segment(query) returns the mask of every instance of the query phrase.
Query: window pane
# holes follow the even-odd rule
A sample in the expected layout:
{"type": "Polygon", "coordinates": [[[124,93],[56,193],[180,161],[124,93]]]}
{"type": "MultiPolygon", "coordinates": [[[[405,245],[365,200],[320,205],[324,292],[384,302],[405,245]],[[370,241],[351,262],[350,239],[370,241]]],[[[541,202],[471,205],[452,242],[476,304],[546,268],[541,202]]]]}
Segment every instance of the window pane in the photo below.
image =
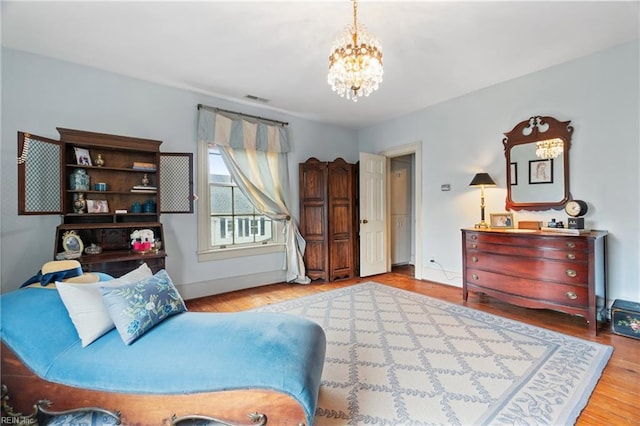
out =
{"type": "Polygon", "coordinates": [[[272,221],[265,216],[259,216],[257,218],[259,233],[254,236],[257,243],[265,241],[270,241],[272,238],[272,232],[273,226],[272,221]]]}
{"type": "Polygon", "coordinates": [[[210,185],[210,199],[211,203],[210,210],[211,214],[214,215],[222,214],[229,215],[233,214],[232,197],[232,186],[224,186],[210,185]]]}
{"type": "Polygon", "coordinates": [[[233,192],[234,202],[234,210],[235,214],[241,214],[245,215],[250,214],[254,214],[255,210],[250,202],[242,192],[236,187],[233,192]]]}
{"type": "Polygon", "coordinates": [[[209,183],[231,183],[231,178],[227,168],[217,148],[209,148],[209,183]]]}
{"type": "Polygon", "coordinates": [[[232,230],[233,216],[222,217],[218,216],[212,216],[211,219],[211,242],[213,246],[225,246],[233,244],[233,234],[232,230]]]}
{"type": "Polygon", "coordinates": [[[246,217],[242,217],[236,216],[236,233],[235,235],[237,244],[244,244],[253,242],[252,238],[248,237],[248,223],[249,219],[246,217]]]}

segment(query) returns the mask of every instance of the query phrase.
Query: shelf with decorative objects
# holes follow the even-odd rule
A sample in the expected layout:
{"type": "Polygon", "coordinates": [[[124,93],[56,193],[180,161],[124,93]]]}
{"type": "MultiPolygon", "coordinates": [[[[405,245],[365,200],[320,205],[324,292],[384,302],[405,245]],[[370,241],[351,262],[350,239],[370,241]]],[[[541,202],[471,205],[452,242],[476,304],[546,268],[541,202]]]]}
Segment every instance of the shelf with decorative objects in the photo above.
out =
{"type": "Polygon", "coordinates": [[[145,261],[154,273],[165,267],[166,252],[163,248],[163,225],[159,222],[132,222],[130,223],[102,224],[98,227],[91,223],[69,224],[60,224],[56,230],[56,241],[54,247],[54,257],[58,259],[76,258],[80,263],[85,272],[106,272],[115,276],[119,276],[134,269],[145,261]],[[142,230],[148,235],[145,241],[136,241],[142,230]],[[145,243],[145,250],[139,249],[138,243],[145,243]]]}
{"type": "Polygon", "coordinates": [[[58,128],[61,140],[57,141],[19,132],[18,137],[19,152],[25,152],[23,162],[19,166],[19,214],[61,214],[62,223],[57,226],[54,245],[54,259],[78,259],[85,271],[104,272],[117,277],[146,262],[154,272],[165,267],[164,229],[160,219],[161,213],[193,213],[192,183],[193,163],[192,154],[160,153],[161,141],[58,128]],[[162,192],[163,170],[172,178],[170,192],[162,192]],[[143,251],[132,236],[142,231],[146,239],[143,251]],[[43,161],[43,152],[49,158],[60,158],[58,165],[43,161]],[[185,180],[175,182],[181,175],[185,180]]]}

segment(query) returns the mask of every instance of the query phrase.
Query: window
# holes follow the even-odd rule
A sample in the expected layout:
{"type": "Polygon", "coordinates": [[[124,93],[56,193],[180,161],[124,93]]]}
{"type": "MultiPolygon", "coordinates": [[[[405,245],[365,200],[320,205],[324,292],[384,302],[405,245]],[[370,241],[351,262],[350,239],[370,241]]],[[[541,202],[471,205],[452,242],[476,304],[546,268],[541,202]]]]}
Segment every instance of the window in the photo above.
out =
{"type": "Polygon", "coordinates": [[[255,210],[253,206],[234,182],[225,164],[217,147],[208,147],[207,152],[203,153],[207,161],[202,163],[200,182],[206,182],[207,192],[207,200],[200,199],[199,220],[200,224],[207,232],[199,232],[200,244],[200,260],[207,260],[251,254],[240,249],[253,249],[260,248],[260,252],[273,251],[273,247],[276,243],[280,251],[282,242],[275,238],[279,226],[266,216],[255,210]]]}

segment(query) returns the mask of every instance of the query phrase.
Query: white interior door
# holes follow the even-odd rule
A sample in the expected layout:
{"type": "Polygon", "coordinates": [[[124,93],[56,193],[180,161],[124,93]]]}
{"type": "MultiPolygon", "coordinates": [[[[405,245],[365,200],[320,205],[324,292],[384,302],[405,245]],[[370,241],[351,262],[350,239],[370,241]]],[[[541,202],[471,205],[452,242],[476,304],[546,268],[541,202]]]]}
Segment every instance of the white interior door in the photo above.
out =
{"type": "Polygon", "coordinates": [[[359,184],[360,198],[359,205],[360,227],[360,276],[363,277],[387,272],[387,246],[388,242],[386,217],[387,213],[386,202],[386,156],[364,153],[360,153],[359,162],[359,184]]]}

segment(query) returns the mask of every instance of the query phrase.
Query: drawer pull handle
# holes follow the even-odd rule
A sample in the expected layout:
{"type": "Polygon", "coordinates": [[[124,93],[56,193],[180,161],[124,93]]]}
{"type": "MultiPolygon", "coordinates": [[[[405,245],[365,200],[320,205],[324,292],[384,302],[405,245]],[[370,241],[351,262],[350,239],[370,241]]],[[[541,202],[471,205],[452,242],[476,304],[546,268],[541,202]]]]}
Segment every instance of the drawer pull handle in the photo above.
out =
{"type": "Polygon", "coordinates": [[[573,242],[566,242],[566,246],[569,248],[575,248],[575,243],[573,242]]]}
{"type": "Polygon", "coordinates": [[[574,253],[568,253],[567,256],[567,258],[571,260],[575,260],[576,257],[574,253]]]}
{"type": "Polygon", "coordinates": [[[565,294],[568,299],[574,300],[578,297],[576,293],[572,291],[569,291],[565,293],[565,294]]]}
{"type": "Polygon", "coordinates": [[[569,277],[573,277],[572,278],[577,276],[577,272],[576,271],[571,269],[567,269],[566,271],[566,275],[569,277]]]}
{"type": "Polygon", "coordinates": [[[472,243],[471,246],[472,249],[476,249],[477,248],[477,244],[476,243],[472,243]]]}
{"type": "Polygon", "coordinates": [[[477,235],[472,235],[469,237],[473,240],[477,240],[477,235]]]}
{"type": "Polygon", "coordinates": [[[478,258],[475,256],[472,257],[472,262],[476,263],[478,262],[478,258]]]}
{"type": "Polygon", "coordinates": [[[473,273],[475,274],[472,274],[472,278],[475,280],[479,280],[477,279],[479,278],[477,274],[473,273]]]}

